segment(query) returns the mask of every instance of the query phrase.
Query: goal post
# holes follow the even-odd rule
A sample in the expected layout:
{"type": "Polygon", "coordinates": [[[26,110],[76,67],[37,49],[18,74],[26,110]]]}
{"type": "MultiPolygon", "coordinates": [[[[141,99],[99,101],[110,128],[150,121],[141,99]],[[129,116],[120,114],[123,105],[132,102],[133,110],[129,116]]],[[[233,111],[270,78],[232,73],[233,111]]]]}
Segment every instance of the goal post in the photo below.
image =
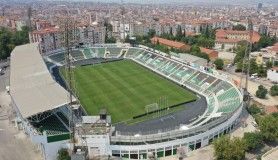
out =
{"type": "Polygon", "coordinates": [[[159,109],[159,105],[156,103],[151,103],[153,104],[146,105],[145,108],[146,113],[149,114],[151,112],[155,111],[159,109]]]}

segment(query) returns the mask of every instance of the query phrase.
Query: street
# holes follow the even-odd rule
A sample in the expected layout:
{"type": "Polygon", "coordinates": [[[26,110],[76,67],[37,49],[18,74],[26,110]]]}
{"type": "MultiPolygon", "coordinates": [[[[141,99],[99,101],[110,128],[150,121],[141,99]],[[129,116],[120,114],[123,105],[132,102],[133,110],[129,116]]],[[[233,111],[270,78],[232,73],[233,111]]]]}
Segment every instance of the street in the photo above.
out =
{"type": "Polygon", "coordinates": [[[13,119],[13,112],[10,105],[11,99],[9,95],[8,95],[6,91],[6,87],[9,83],[9,68],[5,69],[5,74],[0,76],[0,159],[3,160],[38,160],[42,159],[40,154],[38,150],[36,150],[34,146],[23,132],[17,130],[11,120],[13,119]]]}

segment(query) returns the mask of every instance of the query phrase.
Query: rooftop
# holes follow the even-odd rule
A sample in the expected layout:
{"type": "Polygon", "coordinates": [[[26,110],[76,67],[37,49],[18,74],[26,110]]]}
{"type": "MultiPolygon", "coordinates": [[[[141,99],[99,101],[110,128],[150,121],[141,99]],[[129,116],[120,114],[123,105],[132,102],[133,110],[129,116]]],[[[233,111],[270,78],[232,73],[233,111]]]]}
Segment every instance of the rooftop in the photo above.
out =
{"type": "Polygon", "coordinates": [[[33,115],[57,108],[68,103],[68,92],[62,87],[53,79],[46,66],[41,55],[40,56],[38,45],[37,43],[33,43],[15,47],[11,54],[11,63],[10,86],[10,93],[14,102],[21,114],[23,118],[27,118],[33,115]]]}
{"type": "MultiPolygon", "coordinates": [[[[227,35],[249,35],[250,33],[250,32],[246,30],[246,31],[231,30],[227,30],[219,29],[216,32],[216,40],[219,42],[230,43],[234,43],[240,41],[240,39],[233,39],[229,38],[228,40],[227,35]]],[[[259,41],[260,40],[260,36],[258,32],[254,31],[253,30],[252,39],[251,41],[254,43],[259,41]]]]}
{"type": "Polygon", "coordinates": [[[153,37],[151,40],[152,42],[156,42],[157,43],[158,42],[164,45],[165,45],[176,48],[180,48],[186,45],[185,43],[177,42],[178,41],[173,41],[162,38],[157,37],[153,37]]]}

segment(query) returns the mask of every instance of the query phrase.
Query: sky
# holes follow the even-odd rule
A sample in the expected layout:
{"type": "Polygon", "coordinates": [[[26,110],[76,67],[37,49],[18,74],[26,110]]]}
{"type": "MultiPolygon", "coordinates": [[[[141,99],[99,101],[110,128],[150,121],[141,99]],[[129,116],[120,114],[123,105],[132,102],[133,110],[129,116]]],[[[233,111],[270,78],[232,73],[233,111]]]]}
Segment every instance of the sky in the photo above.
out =
{"type": "MultiPolygon", "coordinates": [[[[249,4],[266,3],[278,3],[278,0],[122,0],[126,3],[208,3],[222,3],[226,4],[228,3],[232,4],[237,3],[237,4],[242,3],[249,4]]],[[[77,1],[86,1],[103,2],[116,2],[118,3],[122,1],[120,0],[74,0],[77,1]]]]}

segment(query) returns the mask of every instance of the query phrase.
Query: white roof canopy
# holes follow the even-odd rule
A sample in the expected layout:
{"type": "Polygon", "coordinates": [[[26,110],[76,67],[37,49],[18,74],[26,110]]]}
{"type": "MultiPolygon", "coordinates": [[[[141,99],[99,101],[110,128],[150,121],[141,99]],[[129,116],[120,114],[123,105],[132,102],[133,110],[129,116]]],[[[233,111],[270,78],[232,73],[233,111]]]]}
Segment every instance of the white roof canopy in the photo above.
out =
{"type": "Polygon", "coordinates": [[[53,79],[46,66],[42,57],[39,52],[38,43],[32,43],[34,44],[29,44],[18,46],[12,51],[11,56],[10,84],[10,93],[14,102],[21,114],[23,118],[27,118],[33,115],[40,113],[60,107],[63,105],[68,104],[68,92],[62,87],[53,79]]]}

